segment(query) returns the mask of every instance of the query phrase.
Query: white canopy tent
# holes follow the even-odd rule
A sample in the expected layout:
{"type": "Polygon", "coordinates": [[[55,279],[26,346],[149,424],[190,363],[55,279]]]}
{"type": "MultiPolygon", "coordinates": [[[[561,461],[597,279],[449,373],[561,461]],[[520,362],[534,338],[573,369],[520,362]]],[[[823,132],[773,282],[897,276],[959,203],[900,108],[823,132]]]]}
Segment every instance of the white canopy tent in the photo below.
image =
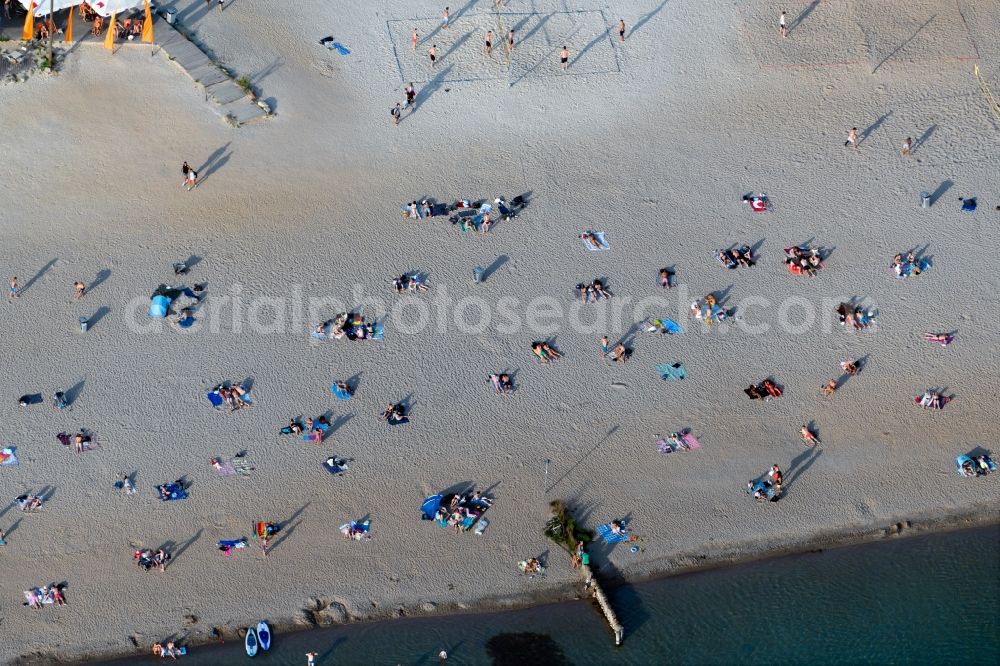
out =
{"type": "MultiPolygon", "coordinates": [[[[134,8],[143,6],[143,0],[94,0],[87,3],[95,12],[104,17],[109,17],[114,13],[121,13],[134,8]]],[[[48,16],[50,9],[55,12],[75,6],[79,6],[83,0],[50,0],[34,0],[19,0],[20,4],[27,10],[31,5],[35,5],[34,13],[36,17],[48,16]]]]}

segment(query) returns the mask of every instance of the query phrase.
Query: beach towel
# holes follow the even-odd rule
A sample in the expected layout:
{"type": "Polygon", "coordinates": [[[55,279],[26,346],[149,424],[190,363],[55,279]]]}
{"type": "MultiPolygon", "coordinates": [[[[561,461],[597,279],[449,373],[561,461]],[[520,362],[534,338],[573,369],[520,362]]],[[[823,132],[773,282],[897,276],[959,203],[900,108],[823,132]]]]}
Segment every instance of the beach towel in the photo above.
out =
{"type": "Polygon", "coordinates": [[[220,549],[241,549],[247,547],[247,541],[244,537],[240,539],[232,540],[219,540],[216,546],[220,549]]]}
{"type": "Polygon", "coordinates": [[[595,252],[605,251],[610,249],[609,243],[606,241],[605,232],[599,232],[587,231],[596,237],[600,247],[594,247],[585,239],[583,234],[581,234],[580,238],[585,247],[588,251],[595,252]]]}
{"type": "Polygon", "coordinates": [[[656,446],[658,451],[663,454],[668,454],[673,452],[677,449],[674,443],[665,439],[661,438],[656,441],[656,446]]]}
{"type": "Polygon", "coordinates": [[[188,493],[179,483],[169,483],[167,484],[163,484],[155,487],[159,498],[163,501],[180,501],[188,498],[188,493]]]}
{"type": "Polygon", "coordinates": [[[654,320],[660,323],[667,334],[682,334],[683,330],[681,326],[674,321],[670,319],[660,319],[658,320],[654,320]]]}
{"type": "Polygon", "coordinates": [[[0,450],[0,465],[15,465],[19,464],[16,454],[16,447],[6,447],[0,450]]]}
{"type": "Polygon", "coordinates": [[[964,199],[961,199],[962,203],[961,210],[965,212],[972,212],[976,210],[977,206],[977,202],[976,198],[968,198],[964,199]]]}
{"type": "Polygon", "coordinates": [[[463,519],[461,525],[463,530],[468,530],[474,525],[481,515],[481,513],[474,513],[467,514],[463,519]]]}
{"type": "Polygon", "coordinates": [[[324,433],[322,430],[318,431],[315,430],[308,433],[303,434],[303,441],[309,442],[316,443],[322,442],[324,433]]]}
{"type": "Polygon", "coordinates": [[[375,323],[372,327],[371,341],[372,340],[380,341],[384,339],[384,325],[380,323],[375,323]]]}
{"type": "Polygon", "coordinates": [[[345,47],[345,46],[338,42],[333,42],[329,48],[338,52],[342,56],[346,56],[350,54],[350,50],[345,47]]]}
{"type": "Polygon", "coordinates": [[[361,540],[366,536],[370,529],[370,521],[366,520],[364,522],[352,521],[339,527],[340,532],[354,540],[361,540]]]}
{"type": "Polygon", "coordinates": [[[17,403],[21,406],[27,406],[35,404],[41,404],[43,401],[43,396],[40,394],[28,394],[20,397],[17,403]]]}
{"type": "Polygon", "coordinates": [[[331,474],[339,476],[343,474],[350,469],[349,461],[334,457],[330,457],[322,463],[323,467],[331,474]]]}
{"type": "Polygon", "coordinates": [[[214,467],[218,476],[233,476],[237,474],[235,467],[231,461],[225,461],[214,467]]]}
{"type": "Polygon", "coordinates": [[[683,442],[689,450],[696,450],[701,448],[700,442],[697,439],[691,432],[685,432],[681,438],[683,442]]]}
{"type": "Polygon", "coordinates": [[[246,455],[240,455],[233,458],[230,464],[233,466],[238,474],[244,476],[250,476],[252,471],[255,469],[245,456],[246,455]]]}
{"type": "Polygon", "coordinates": [[[608,544],[614,544],[627,541],[630,539],[629,534],[624,530],[619,534],[615,534],[613,531],[610,523],[598,526],[597,530],[600,537],[608,544]]]}
{"type": "Polygon", "coordinates": [[[179,320],[177,323],[180,328],[185,329],[191,328],[194,324],[196,320],[191,316],[189,316],[179,320]]]}
{"type": "Polygon", "coordinates": [[[486,517],[481,517],[474,531],[475,535],[482,535],[489,525],[489,521],[486,517]]]}
{"type": "Polygon", "coordinates": [[[351,394],[347,390],[343,390],[338,387],[336,383],[330,386],[331,392],[339,399],[345,401],[350,400],[351,394]]]}
{"type": "Polygon", "coordinates": [[[68,447],[71,446],[71,439],[69,435],[65,432],[61,432],[56,435],[58,441],[63,445],[68,447]]]}
{"type": "Polygon", "coordinates": [[[222,396],[218,392],[213,390],[207,393],[207,398],[214,408],[220,408],[224,403],[222,396]]]}
{"type": "Polygon", "coordinates": [[[677,362],[672,364],[661,364],[656,366],[656,370],[663,380],[682,380],[686,378],[687,374],[683,363],[677,362]]]}

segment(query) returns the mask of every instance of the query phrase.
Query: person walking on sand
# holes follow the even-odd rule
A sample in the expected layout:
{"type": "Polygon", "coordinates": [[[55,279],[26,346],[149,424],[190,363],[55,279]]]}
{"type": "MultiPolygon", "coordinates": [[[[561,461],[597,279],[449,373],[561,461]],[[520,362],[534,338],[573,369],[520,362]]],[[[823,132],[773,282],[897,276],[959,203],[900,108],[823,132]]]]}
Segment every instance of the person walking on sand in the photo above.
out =
{"type": "Polygon", "coordinates": [[[9,289],[9,298],[14,299],[19,298],[20,292],[17,275],[10,278],[9,289]]]}
{"type": "Polygon", "coordinates": [[[220,12],[224,11],[225,1],[226,0],[218,0],[218,5],[220,12]]]}
{"type": "Polygon", "coordinates": [[[0,530],[0,545],[6,545],[6,541],[5,540],[6,536],[5,532],[1,529],[0,530]]]}
{"type": "Polygon", "coordinates": [[[903,156],[910,157],[912,156],[912,151],[913,141],[912,137],[907,137],[903,143],[901,153],[903,156]]]}
{"type": "Polygon", "coordinates": [[[416,51],[415,50],[419,40],[418,32],[415,27],[411,36],[411,44],[412,50],[416,51]]]}
{"type": "Polygon", "coordinates": [[[620,19],[618,23],[618,31],[620,43],[624,43],[625,39],[625,34],[626,28],[624,20],[620,19]]]}
{"type": "Polygon", "coordinates": [[[404,107],[409,109],[411,113],[414,110],[416,93],[415,92],[414,84],[411,81],[404,89],[405,98],[405,102],[404,107]]]}
{"type": "Polygon", "coordinates": [[[450,9],[446,6],[443,12],[442,17],[442,28],[446,30],[449,26],[450,14],[450,9]]]}
{"type": "Polygon", "coordinates": [[[305,655],[307,659],[307,666],[316,666],[316,658],[318,655],[318,653],[312,652],[307,652],[305,655]]]}
{"type": "Polygon", "coordinates": [[[508,31],[506,43],[507,50],[509,55],[513,53],[515,41],[515,34],[513,29],[508,31]]]}
{"type": "Polygon", "coordinates": [[[197,186],[198,177],[197,173],[194,169],[189,167],[186,173],[186,186],[188,191],[192,190],[193,188],[197,186]]]}
{"type": "Polygon", "coordinates": [[[485,39],[484,52],[487,57],[491,57],[492,51],[493,34],[492,30],[488,30],[486,34],[485,39]]]}
{"type": "Polygon", "coordinates": [[[393,123],[396,127],[399,124],[401,115],[401,105],[397,101],[396,105],[389,111],[393,120],[393,123]]]}
{"type": "Polygon", "coordinates": [[[81,299],[86,293],[86,285],[81,281],[76,281],[73,283],[74,291],[74,298],[77,300],[81,299]]]}
{"type": "Polygon", "coordinates": [[[569,57],[569,51],[565,45],[564,45],[560,51],[560,59],[561,68],[564,72],[567,70],[569,57]]]}
{"type": "Polygon", "coordinates": [[[854,127],[848,132],[847,139],[844,145],[846,147],[850,146],[855,149],[859,148],[858,147],[858,128],[854,127]]]}
{"type": "Polygon", "coordinates": [[[428,50],[428,54],[430,59],[432,70],[435,66],[437,56],[437,52],[436,43],[428,50]]]}
{"type": "Polygon", "coordinates": [[[185,160],[182,164],[182,187],[186,186],[188,178],[189,173],[191,170],[190,166],[185,160]]]}
{"type": "Polygon", "coordinates": [[[609,352],[610,346],[610,342],[608,336],[604,335],[601,339],[601,348],[602,354],[606,356],[609,352]]]}
{"type": "Polygon", "coordinates": [[[779,18],[779,31],[780,37],[784,39],[787,35],[786,12],[782,11],[779,18]]]}

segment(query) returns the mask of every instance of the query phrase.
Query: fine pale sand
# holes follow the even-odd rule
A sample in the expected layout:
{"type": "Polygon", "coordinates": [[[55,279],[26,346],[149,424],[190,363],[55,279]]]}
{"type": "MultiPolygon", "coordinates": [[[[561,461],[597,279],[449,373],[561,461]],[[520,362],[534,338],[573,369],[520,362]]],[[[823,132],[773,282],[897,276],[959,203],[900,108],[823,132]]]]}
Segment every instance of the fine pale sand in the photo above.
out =
{"type": "Polygon", "coordinates": [[[642,549],[592,547],[603,572],[638,576],[928,517],[998,512],[996,479],[962,479],[952,467],[955,455],[993,444],[997,425],[996,244],[1000,131],[970,70],[976,61],[996,90],[1000,11],[992,0],[824,0],[818,3],[634,2],[610,10],[597,3],[509,0],[500,23],[522,39],[508,68],[499,45],[491,63],[481,53],[484,30],[499,30],[490,0],[452,7],[452,27],[435,31],[443,5],[435,2],[292,3],[282,15],[263,0],[239,0],[222,14],[197,0],[181,0],[178,13],[222,62],[250,80],[277,113],[269,122],[233,130],[211,111],[198,88],[167,59],[136,45],[111,55],[96,45],[80,45],[58,75],[0,87],[1,277],[19,276],[22,298],[0,303],[0,440],[18,451],[20,466],[0,468],[1,498],[48,489],[42,512],[0,511],[3,621],[0,661],[127,651],[176,634],[202,641],[213,626],[234,629],[264,616],[282,623],[322,606],[321,621],[463,606],[503,605],[568,588],[577,576],[542,534],[550,498],[567,498],[587,527],[627,517],[642,549]],[[421,197],[483,199],[531,192],[525,213],[485,234],[464,234],[443,219],[403,221],[399,204],[421,197]],[[417,519],[423,495],[468,483],[490,489],[496,500],[485,535],[457,534],[417,519]],[[184,334],[146,318],[147,299],[158,284],[175,282],[169,265],[193,255],[201,258],[184,283],[209,283],[199,329],[184,334]],[[388,312],[384,342],[310,342],[309,326],[353,305],[388,312]],[[634,336],[634,356],[623,366],[601,360],[599,339],[627,335],[631,322],[651,314],[673,317],[686,328],[682,337],[634,336]],[[252,548],[223,558],[214,542],[248,535],[258,518],[286,525],[267,560],[252,548]],[[782,248],[809,240],[833,251],[817,279],[791,276],[782,265],[782,248]],[[254,407],[233,413],[212,411],[204,393],[214,382],[253,378],[254,407]],[[338,426],[321,448],[276,433],[293,416],[327,412],[338,426]],[[688,317],[689,303],[711,291],[725,293],[738,321],[710,329],[688,317]],[[743,487],[774,463],[786,469],[786,497],[777,504],[757,505],[743,487]],[[839,327],[832,308],[852,296],[878,310],[873,329],[856,333],[839,327]],[[68,607],[22,608],[22,589],[67,580],[68,607]],[[921,276],[895,281],[888,267],[894,253],[923,247],[933,266],[921,276]],[[727,272],[711,253],[735,243],[759,244],[759,266],[727,272]],[[599,276],[616,296],[609,306],[574,307],[572,286],[599,276]],[[138,571],[130,550],[171,544],[176,558],[166,573],[138,571]],[[391,293],[389,279],[410,269],[428,273],[431,292],[407,300],[391,293]],[[218,478],[207,461],[245,450],[256,469],[250,478],[218,478]],[[16,406],[17,396],[72,388],[72,410],[16,406]],[[54,434],[80,428],[95,432],[101,448],[79,456],[59,445],[54,434]],[[663,457],[654,441],[690,427],[704,448],[663,457]],[[865,358],[865,368],[828,398],[818,391],[846,358],[865,358]],[[785,397],[766,404],[749,400],[740,389],[769,375],[785,387],[785,397]],[[184,476],[193,484],[188,502],[159,503],[152,486],[184,476]],[[388,112],[410,80],[418,87],[418,108],[394,128],[388,112]],[[943,412],[922,411],[912,399],[929,387],[943,387],[956,398],[943,412]],[[386,403],[406,400],[412,405],[412,423],[391,429],[376,418],[386,403]],[[515,562],[548,551],[551,566],[544,580],[520,577],[515,562]],[[368,515],[374,539],[349,543],[336,527],[368,515]],[[543,368],[528,346],[550,338],[566,357],[543,368]],[[772,214],[751,214],[739,197],[763,189],[775,203],[772,214]],[[611,250],[589,254],[577,236],[588,229],[606,232],[611,250]],[[679,360],[688,368],[684,382],[661,382],[653,366],[679,360]],[[331,454],[355,459],[348,475],[334,479],[319,464],[331,454]],[[512,372],[517,391],[498,397],[486,379],[496,371],[512,372]],[[181,188],[180,161],[201,167],[202,184],[190,193],[181,188]],[[359,391],[349,403],[333,399],[329,384],[353,376],[359,391]],[[678,288],[660,294],[655,275],[664,265],[676,268],[678,288]],[[111,486],[121,473],[135,473],[139,495],[121,496],[111,486]],[[804,448],[797,431],[813,421],[823,444],[804,448]],[[923,332],[957,332],[950,348],[927,344],[923,332]],[[352,50],[343,57],[316,44],[328,34],[352,50]],[[858,152],[842,147],[852,125],[863,137],[858,152]],[[568,73],[559,73],[558,51],[565,43],[572,55],[568,73]],[[471,283],[476,264],[496,268],[483,284],[471,283]],[[624,46],[613,29],[620,11],[630,29],[624,46]],[[919,140],[912,160],[898,153],[907,135],[919,140]],[[793,29],[783,42],[776,32],[781,8],[793,29]],[[978,211],[961,213],[958,197],[978,196],[978,211]],[[73,301],[74,279],[93,285],[92,293],[73,301]],[[443,56],[432,73],[425,53],[432,43],[443,56]],[[938,197],[930,209],[919,208],[924,189],[938,197]],[[424,40],[413,53],[408,37],[415,26],[424,40]],[[80,333],[77,317],[92,317],[91,331],[80,333]]]}

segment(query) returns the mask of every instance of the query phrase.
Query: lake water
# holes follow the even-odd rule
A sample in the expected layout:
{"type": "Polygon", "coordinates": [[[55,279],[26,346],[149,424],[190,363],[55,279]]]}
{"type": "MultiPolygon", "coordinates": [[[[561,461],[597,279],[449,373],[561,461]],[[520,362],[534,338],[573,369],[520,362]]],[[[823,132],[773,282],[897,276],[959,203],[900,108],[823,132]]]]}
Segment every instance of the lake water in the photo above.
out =
{"type": "MultiPolygon", "coordinates": [[[[600,615],[588,602],[563,603],[504,613],[404,619],[360,624],[276,636],[271,652],[254,660],[272,665],[304,665],[306,651],[318,652],[320,665],[417,664],[437,666],[439,650],[448,650],[447,664],[514,666],[581,664],[783,664],[1000,664],[1000,526],[921,536],[779,558],[621,587],[608,591],[627,633],[623,645],[617,648],[600,615]]],[[[190,666],[247,663],[241,644],[229,644],[195,649],[180,662],[190,666]]],[[[122,660],[108,663],[164,663],[153,658],[122,660]]]]}

